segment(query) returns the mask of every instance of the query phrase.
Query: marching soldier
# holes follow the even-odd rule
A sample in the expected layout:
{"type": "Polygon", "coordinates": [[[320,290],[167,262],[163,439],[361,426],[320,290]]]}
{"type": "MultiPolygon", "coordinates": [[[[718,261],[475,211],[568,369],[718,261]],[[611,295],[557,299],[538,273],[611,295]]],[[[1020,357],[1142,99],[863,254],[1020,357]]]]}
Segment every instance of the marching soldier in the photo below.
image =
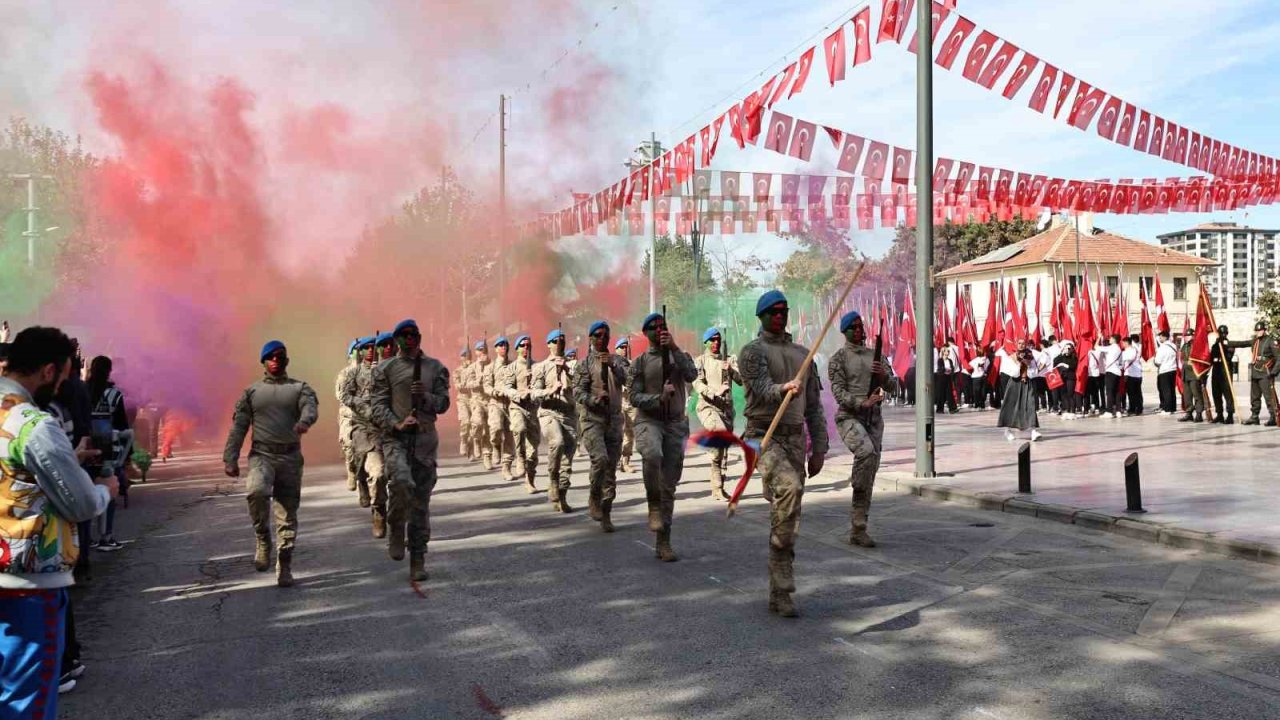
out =
{"type": "Polygon", "coordinates": [[[362,339],[356,339],[350,343],[347,354],[348,362],[338,374],[335,383],[335,394],[339,403],[338,418],[339,440],[347,472],[347,486],[349,491],[355,491],[357,487],[356,476],[356,469],[353,463],[353,454],[351,448],[351,419],[350,410],[342,401],[342,389],[347,380],[358,371],[360,363],[357,349],[362,339]]]}
{"type": "Polygon", "coordinates": [[[1217,339],[1210,355],[1212,397],[1216,415],[1214,422],[1225,424],[1234,424],[1234,415],[1235,409],[1234,396],[1229,385],[1231,381],[1231,367],[1234,363],[1234,354],[1237,344],[1230,342],[1228,338],[1228,329],[1226,325],[1220,325],[1217,330],[1217,339]],[[1224,401],[1226,408],[1224,414],[1224,401]]]}
{"type": "Polygon", "coordinates": [[[510,363],[508,356],[509,342],[506,337],[499,336],[495,341],[494,347],[496,356],[487,368],[483,377],[483,391],[488,399],[487,416],[489,441],[493,449],[494,462],[501,467],[503,479],[510,481],[515,480],[516,476],[513,472],[513,441],[510,428],[507,399],[497,392],[500,382],[500,378],[510,363]]]}
{"type": "Polygon", "coordinates": [[[780,291],[772,290],[760,296],[755,311],[761,322],[761,333],[743,348],[739,357],[745,392],[746,439],[762,440],[786,393],[794,394],[759,460],[767,497],[771,498],[771,523],[769,561],[770,598],[769,611],[784,617],[795,617],[799,614],[792,598],[795,589],[793,568],[794,552],[806,476],[813,477],[822,470],[828,446],[826,424],[820,397],[820,383],[812,366],[801,386],[795,380],[807,355],[806,348],[793,342],[786,329],[789,309],[786,298],[780,291]],[[806,467],[806,427],[809,447],[806,467]]]}
{"type": "Polygon", "coordinates": [[[371,338],[361,346],[363,355],[360,370],[345,384],[341,402],[351,410],[353,424],[352,441],[354,461],[357,471],[360,506],[371,508],[372,535],[376,538],[384,538],[386,533],[387,489],[385,461],[383,450],[384,435],[375,422],[372,413],[372,380],[374,368],[379,364],[379,350],[375,343],[376,338],[371,338]]]}
{"type": "Polygon", "coordinates": [[[1277,370],[1277,348],[1274,339],[1268,334],[1266,322],[1260,321],[1255,324],[1255,338],[1251,346],[1252,352],[1250,367],[1250,382],[1251,388],[1250,397],[1251,417],[1242,422],[1243,425],[1258,425],[1260,420],[1260,412],[1263,399],[1265,399],[1270,416],[1264,426],[1275,427],[1277,423],[1277,401],[1274,384],[1277,370]]]}
{"type": "Polygon", "coordinates": [[[609,349],[610,328],[605,321],[596,321],[589,328],[589,340],[591,351],[575,368],[573,378],[573,394],[579,410],[582,444],[586,447],[590,462],[589,514],[592,519],[598,521],[603,532],[610,533],[615,530],[611,520],[611,508],[616,495],[616,472],[621,450],[622,422],[621,399],[625,378],[609,349]]]}
{"type": "Polygon", "coordinates": [[[573,393],[573,378],[564,355],[565,335],[560,329],[550,331],[546,338],[549,355],[547,359],[534,366],[532,398],[537,404],[537,414],[542,436],[546,443],[549,483],[548,496],[554,510],[565,513],[573,512],[567,497],[570,484],[568,468],[577,446],[576,404],[573,393]]]}
{"type": "Polygon", "coordinates": [[[465,382],[469,392],[470,408],[470,433],[472,441],[472,453],[482,461],[485,471],[493,470],[493,462],[492,447],[489,443],[487,409],[489,400],[483,389],[483,379],[488,370],[490,363],[487,351],[487,344],[485,340],[480,340],[474,344],[475,358],[469,368],[466,378],[459,382],[465,382]]]}
{"type": "Polygon", "coordinates": [[[387,512],[389,556],[395,561],[403,560],[407,543],[410,559],[410,580],[426,581],[425,556],[430,537],[429,500],[437,479],[437,462],[439,439],[435,426],[437,416],[450,408],[449,373],[443,364],[421,352],[421,334],[414,320],[404,320],[394,329],[394,336],[401,349],[398,355],[377,365],[372,372],[371,408],[374,421],[387,436],[383,446],[387,469],[389,498],[387,512]]]}
{"type": "Polygon", "coordinates": [[[378,351],[378,361],[384,360],[394,356],[397,351],[393,332],[385,332],[376,336],[376,344],[378,351]]]}
{"type": "Polygon", "coordinates": [[[874,351],[866,346],[866,331],[859,312],[854,311],[844,315],[839,322],[847,343],[834,353],[827,368],[833,395],[838,405],[836,423],[842,438],[854,457],[851,480],[853,496],[849,543],[863,547],[876,547],[866,530],[875,477],[880,463],[884,426],[881,409],[888,383],[888,374],[882,361],[874,359],[874,351]]]}
{"type": "MultiPolygon", "coordinates": [[[[697,395],[696,413],[704,429],[732,431],[734,427],[735,411],[731,384],[743,385],[735,357],[729,356],[724,352],[722,336],[718,328],[713,327],[705,330],[702,340],[706,350],[694,360],[697,376],[693,383],[693,390],[697,395]]],[[[724,474],[728,464],[728,453],[723,447],[711,450],[711,474],[712,498],[728,502],[728,497],[724,492],[724,474]]]]}
{"type": "Polygon", "coordinates": [[[471,370],[470,349],[464,346],[460,353],[460,362],[457,372],[453,374],[457,379],[457,395],[456,406],[458,410],[459,445],[459,455],[470,462],[474,462],[476,458],[472,454],[470,411],[470,390],[466,379],[469,375],[471,370]]]}
{"type": "Polygon", "coordinates": [[[635,358],[630,369],[628,386],[632,404],[636,409],[636,445],[642,460],[642,472],[648,506],[648,528],[657,534],[656,557],[666,563],[678,560],[670,542],[676,487],[682,477],[685,447],[690,432],[686,411],[686,388],[697,376],[692,359],[677,346],[662,313],[652,313],[641,324],[650,345],[645,353],[635,358]]]}
{"type": "MultiPolygon", "coordinates": [[[[1203,386],[1203,377],[1197,373],[1197,369],[1191,361],[1191,352],[1194,334],[1194,329],[1190,329],[1186,334],[1180,349],[1183,371],[1184,401],[1186,411],[1183,417],[1179,418],[1178,422],[1203,422],[1203,415],[1205,408],[1205,394],[1203,386]]],[[[1251,424],[1247,420],[1242,424],[1251,424]]]]}
{"type": "MultiPolygon", "coordinates": [[[[631,457],[634,449],[634,428],[636,416],[635,408],[631,405],[629,395],[629,387],[624,387],[622,404],[623,420],[623,432],[619,472],[632,473],[631,457]]],[[[625,375],[629,377],[629,372],[631,363],[629,357],[630,349],[629,340],[626,336],[615,342],[615,362],[620,362],[625,375]]]]}
{"type": "Polygon", "coordinates": [[[235,408],[232,427],[226,442],[223,456],[225,472],[229,477],[240,477],[238,459],[245,438],[252,427],[253,435],[248,460],[247,496],[250,514],[256,537],[254,568],[260,572],[268,570],[272,550],[270,509],[274,506],[278,546],[277,563],[277,584],[281,587],[292,587],[291,558],[295,543],[303,464],[300,440],[318,418],[318,398],[308,383],[288,377],[287,370],[289,360],[286,347],[281,341],[273,340],[264,345],[260,354],[265,373],[263,378],[246,389],[235,408]]]}
{"type": "Polygon", "coordinates": [[[531,357],[531,344],[529,335],[521,335],[516,338],[516,358],[502,373],[497,392],[508,400],[510,430],[513,437],[514,453],[521,467],[529,494],[537,493],[535,482],[537,458],[541,435],[537,415],[537,405],[533,397],[533,384],[534,364],[531,357]]]}

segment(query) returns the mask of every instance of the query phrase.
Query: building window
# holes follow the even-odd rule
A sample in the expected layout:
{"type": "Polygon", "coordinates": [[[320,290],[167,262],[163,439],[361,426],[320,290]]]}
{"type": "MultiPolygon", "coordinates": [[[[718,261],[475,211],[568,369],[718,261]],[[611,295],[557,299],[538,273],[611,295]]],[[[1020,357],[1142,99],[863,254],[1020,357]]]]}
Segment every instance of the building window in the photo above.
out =
{"type": "Polygon", "coordinates": [[[1248,237],[1247,234],[1243,233],[1235,233],[1234,236],[1235,239],[1240,240],[1246,239],[1248,237]]]}
{"type": "Polygon", "coordinates": [[[1147,298],[1150,299],[1154,296],[1154,276],[1140,276],[1139,280],[1145,293],[1147,298]]]}
{"type": "Polygon", "coordinates": [[[1079,289],[1083,287],[1083,278],[1079,275],[1067,275],[1066,279],[1068,286],[1070,296],[1077,296],[1079,289]]]}
{"type": "Polygon", "coordinates": [[[1106,276],[1106,292],[1108,297],[1115,298],[1118,291],[1119,280],[1118,276],[1106,276]]]}
{"type": "Polygon", "coordinates": [[[1019,278],[1017,284],[1018,299],[1021,300],[1025,299],[1027,295],[1027,278],[1019,278]]]}
{"type": "Polygon", "coordinates": [[[1173,280],[1173,300],[1186,300],[1187,290],[1187,279],[1183,277],[1175,277],[1173,280]]]}
{"type": "Polygon", "coordinates": [[[971,297],[971,284],[964,284],[962,292],[963,292],[963,297],[968,301],[971,297]]]}

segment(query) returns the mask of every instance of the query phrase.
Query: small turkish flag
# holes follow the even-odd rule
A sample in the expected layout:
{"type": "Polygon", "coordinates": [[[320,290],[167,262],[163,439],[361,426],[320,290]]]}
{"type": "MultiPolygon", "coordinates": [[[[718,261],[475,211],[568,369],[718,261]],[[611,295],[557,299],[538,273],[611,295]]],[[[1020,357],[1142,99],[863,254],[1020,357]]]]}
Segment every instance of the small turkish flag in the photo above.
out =
{"type": "Polygon", "coordinates": [[[836,82],[845,79],[846,57],[844,26],[840,25],[837,30],[826,38],[823,43],[829,82],[833,87],[836,82]]]}
{"type": "Polygon", "coordinates": [[[1030,78],[1032,73],[1040,62],[1038,58],[1030,53],[1024,52],[1023,56],[1010,78],[1003,91],[1002,95],[1007,99],[1012,99],[1021,89],[1030,78]]]}
{"type": "Polygon", "coordinates": [[[1098,135],[1108,140],[1113,140],[1120,117],[1123,101],[1116,97],[1112,96],[1106,102],[1099,117],[1096,130],[1098,135]]]}
{"type": "Polygon", "coordinates": [[[1046,63],[1029,102],[1028,107],[1040,113],[1044,112],[1055,81],[1056,81],[1058,72],[1057,68],[1046,63]]]}
{"type": "Polygon", "coordinates": [[[793,127],[794,119],[790,116],[774,110],[771,117],[763,148],[782,154],[786,154],[793,127]]]}
{"type": "Polygon", "coordinates": [[[855,67],[870,61],[872,57],[870,35],[871,9],[868,5],[853,17],[855,51],[852,65],[855,67]]]}
{"type": "Polygon", "coordinates": [[[1133,149],[1139,152],[1146,152],[1148,145],[1151,126],[1151,115],[1146,111],[1141,109],[1134,136],[1133,149]]]}
{"type": "Polygon", "coordinates": [[[1003,40],[999,48],[987,63],[985,67],[975,80],[976,83],[987,89],[991,90],[1004,72],[1012,62],[1019,49],[1016,45],[1003,40]]]}
{"type": "Polygon", "coordinates": [[[894,147],[893,152],[893,163],[892,182],[904,185],[910,182],[911,176],[912,150],[894,147]]]}
{"type": "Polygon", "coordinates": [[[1101,105],[1106,95],[1105,91],[1094,87],[1082,81],[1077,88],[1075,97],[1066,122],[1078,129],[1083,130],[1087,129],[1101,105]]]}
{"type": "Polygon", "coordinates": [[[774,88],[773,92],[767,103],[767,107],[771,108],[774,103],[781,99],[782,94],[787,91],[792,80],[795,76],[797,68],[797,63],[793,62],[788,65],[781,73],[782,79],[774,88]]]}
{"type": "Polygon", "coordinates": [[[959,53],[961,48],[975,28],[975,24],[963,16],[959,16],[948,37],[944,42],[935,62],[944,69],[950,69],[959,53]]]}
{"type": "Polygon", "coordinates": [[[1060,79],[1060,83],[1053,117],[1056,119],[1059,115],[1061,110],[1064,105],[1066,100],[1071,96],[1071,92],[1075,84],[1076,80],[1070,73],[1062,72],[1060,79]]]}
{"type": "Polygon", "coordinates": [[[837,166],[840,171],[852,174],[856,172],[857,166],[861,156],[865,142],[865,138],[846,132],[837,166]]]}
{"type": "Polygon", "coordinates": [[[813,149],[813,144],[816,127],[814,123],[796,119],[789,149],[787,154],[805,162],[809,162],[813,149]]]}
{"type": "Polygon", "coordinates": [[[808,49],[799,59],[799,64],[795,80],[789,93],[788,98],[793,97],[801,92],[804,87],[808,77],[816,50],[816,46],[808,49]]]}
{"type": "Polygon", "coordinates": [[[1162,153],[1164,138],[1164,119],[1156,115],[1153,119],[1150,141],[1147,150],[1148,154],[1160,157],[1162,153]]]}
{"type": "Polygon", "coordinates": [[[868,149],[867,161],[864,165],[862,173],[864,177],[872,179],[878,182],[884,179],[885,169],[889,147],[884,143],[877,141],[872,141],[868,149]]]}
{"type": "Polygon", "coordinates": [[[961,76],[976,83],[983,71],[984,65],[998,38],[989,31],[983,30],[977,37],[966,58],[965,64],[961,76]]]}
{"type": "MultiPolygon", "coordinates": [[[[935,44],[941,27],[953,8],[951,5],[945,5],[934,0],[932,3],[932,34],[935,44]]],[[[918,53],[918,28],[913,35],[908,47],[909,52],[914,53],[918,53]]]]}
{"type": "Polygon", "coordinates": [[[762,203],[768,200],[770,193],[771,184],[773,175],[770,173],[752,173],[753,192],[756,203],[762,203]]]}

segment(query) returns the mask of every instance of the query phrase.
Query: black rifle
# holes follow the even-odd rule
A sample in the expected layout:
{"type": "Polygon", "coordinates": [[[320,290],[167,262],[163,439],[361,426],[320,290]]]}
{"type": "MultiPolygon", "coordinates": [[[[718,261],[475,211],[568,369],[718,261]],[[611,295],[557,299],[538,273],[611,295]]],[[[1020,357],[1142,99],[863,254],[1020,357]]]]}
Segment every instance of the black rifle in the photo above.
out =
{"type": "MultiPolygon", "coordinates": [[[[670,382],[671,366],[671,357],[669,348],[661,347],[662,367],[662,387],[660,391],[662,418],[664,422],[669,420],[668,414],[667,401],[665,394],[665,387],[670,382]]],[[[663,325],[667,325],[667,307],[663,303],[662,310],[663,325]]]]}
{"type": "MultiPolygon", "coordinates": [[[[883,332],[877,334],[873,355],[873,364],[882,362],[883,356],[883,332]]],[[[870,397],[880,385],[877,384],[877,376],[873,371],[871,377],[872,382],[870,384],[868,395],[870,397]]]]}

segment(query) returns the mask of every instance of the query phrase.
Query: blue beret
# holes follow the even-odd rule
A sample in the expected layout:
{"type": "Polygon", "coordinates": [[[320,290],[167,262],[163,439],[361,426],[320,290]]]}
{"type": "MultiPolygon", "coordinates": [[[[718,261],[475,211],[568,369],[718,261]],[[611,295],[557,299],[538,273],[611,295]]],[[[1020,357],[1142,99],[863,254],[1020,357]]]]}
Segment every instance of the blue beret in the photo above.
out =
{"type": "Polygon", "coordinates": [[[759,299],[756,306],[756,316],[758,317],[763,314],[769,308],[779,303],[788,303],[785,295],[779,290],[774,289],[764,293],[759,299]]]}
{"type": "Polygon", "coordinates": [[[391,343],[394,339],[394,334],[391,332],[384,332],[376,336],[375,341],[377,345],[381,345],[391,343]]]}
{"type": "Polygon", "coordinates": [[[470,352],[468,348],[464,346],[461,350],[460,353],[460,357],[466,357],[468,356],[470,352]]]}
{"type": "Polygon", "coordinates": [[[366,349],[374,344],[375,340],[375,336],[365,336],[357,339],[357,349],[366,349]]]}
{"type": "Polygon", "coordinates": [[[841,317],[839,328],[841,333],[847,332],[855,321],[861,318],[861,316],[859,312],[855,310],[847,313],[841,317]]]}
{"type": "Polygon", "coordinates": [[[569,348],[566,352],[566,357],[576,357],[577,353],[577,348],[569,348]]]}
{"type": "Polygon", "coordinates": [[[604,328],[610,328],[607,322],[603,320],[599,320],[592,323],[589,327],[588,334],[592,335],[598,330],[604,328]]]}
{"type": "Polygon", "coordinates": [[[650,325],[658,319],[663,318],[661,313],[654,312],[646,316],[642,322],[642,331],[647,331],[650,325]]]}
{"type": "Polygon", "coordinates": [[[519,346],[523,342],[530,342],[530,336],[526,334],[522,334],[517,336],[515,340],[515,346],[519,346]]]}
{"type": "Polygon", "coordinates": [[[496,347],[505,345],[509,347],[510,344],[508,340],[505,336],[499,336],[495,339],[494,346],[496,347]]]}
{"type": "Polygon", "coordinates": [[[702,337],[702,342],[705,343],[716,337],[722,337],[719,329],[715,327],[711,327],[705,331],[702,337]]]}
{"type": "Polygon", "coordinates": [[[614,348],[616,349],[629,346],[629,340],[626,336],[616,341],[614,348]]]}
{"type": "Polygon", "coordinates": [[[359,341],[358,339],[351,341],[348,347],[347,354],[350,355],[355,352],[358,345],[359,341]]]}
{"type": "Polygon", "coordinates": [[[546,343],[549,344],[556,341],[564,338],[565,336],[561,329],[557,328],[549,332],[546,337],[546,343]]]}
{"type": "Polygon", "coordinates": [[[483,351],[487,350],[486,340],[480,340],[475,343],[474,349],[479,351],[483,351]]]}
{"type": "Polygon", "coordinates": [[[404,330],[411,328],[418,331],[418,326],[415,320],[411,319],[405,319],[396,325],[392,333],[393,335],[397,335],[404,330]]]}
{"type": "Polygon", "coordinates": [[[285,349],[284,343],[278,340],[271,340],[264,345],[260,354],[260,362],[265,362],[268,356],[278,350],[285,349]]]}

